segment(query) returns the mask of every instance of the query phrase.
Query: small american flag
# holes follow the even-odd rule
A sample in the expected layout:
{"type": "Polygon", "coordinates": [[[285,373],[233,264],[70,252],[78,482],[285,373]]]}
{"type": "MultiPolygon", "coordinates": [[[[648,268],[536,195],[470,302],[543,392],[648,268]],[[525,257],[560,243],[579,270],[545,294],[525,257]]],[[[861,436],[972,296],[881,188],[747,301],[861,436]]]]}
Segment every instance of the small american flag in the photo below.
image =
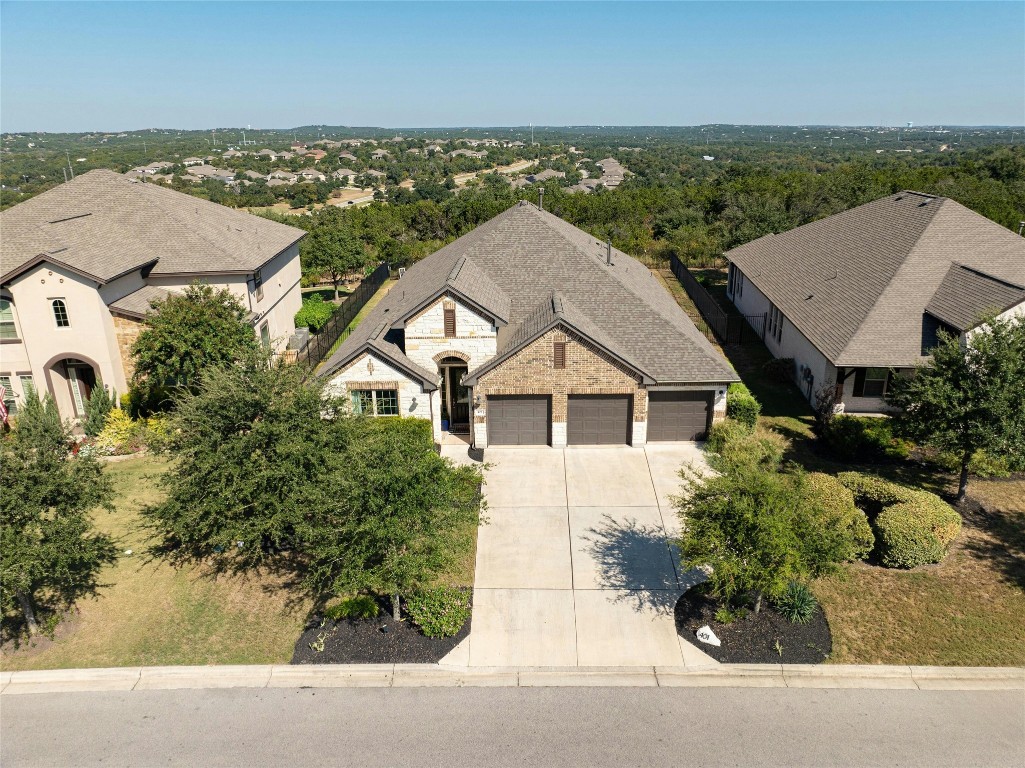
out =
{"type": "Polygon", "coordinates": [[[6,406],[7,390],[5,386],[0,385],[0,421],[5,425],[8,421],[8,410],[6,406]]]}

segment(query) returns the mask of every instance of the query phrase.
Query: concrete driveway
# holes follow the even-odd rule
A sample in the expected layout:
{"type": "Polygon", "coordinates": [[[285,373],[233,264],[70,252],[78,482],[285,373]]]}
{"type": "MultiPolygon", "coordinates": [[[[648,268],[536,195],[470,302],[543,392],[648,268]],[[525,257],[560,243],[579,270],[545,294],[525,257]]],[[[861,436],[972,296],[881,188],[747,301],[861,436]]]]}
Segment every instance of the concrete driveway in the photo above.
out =
{"type": "Polygon", "coordinates": [[[677,555],[668,540],[679,528],[668,498],[679,490],[678,468],[691,462],[704,467],[701,450],[691,444],[662,444],[641,448],[619,447],[583,448],[489,448],[484,458],[492,467],[485,477],[489,521],[478,532],[472,635],[443,662],[473,666],[601,666],[708,665],[716,662],[677,635],[672,612],[679,595],[696,581],[695,574],[681,574],[677,555]]]}

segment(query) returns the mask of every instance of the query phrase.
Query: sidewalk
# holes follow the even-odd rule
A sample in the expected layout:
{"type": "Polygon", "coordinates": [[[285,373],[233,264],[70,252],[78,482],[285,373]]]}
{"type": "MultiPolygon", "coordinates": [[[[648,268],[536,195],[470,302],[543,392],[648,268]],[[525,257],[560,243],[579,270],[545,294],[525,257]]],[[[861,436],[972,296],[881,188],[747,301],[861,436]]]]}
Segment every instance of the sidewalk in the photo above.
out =
{"type": "Polygon", "coordinates": [[[358,665],[274,665],[182,667],[152,667],[0,672],[0,695],[95,691],[236,688],[424,687],[639,687],[728,687],[853,688],[931,690],[1025,690],[1025,668],[991,668],[831,665],[720,665],[705,667],[466,667],[423,664],[358,665]]]}

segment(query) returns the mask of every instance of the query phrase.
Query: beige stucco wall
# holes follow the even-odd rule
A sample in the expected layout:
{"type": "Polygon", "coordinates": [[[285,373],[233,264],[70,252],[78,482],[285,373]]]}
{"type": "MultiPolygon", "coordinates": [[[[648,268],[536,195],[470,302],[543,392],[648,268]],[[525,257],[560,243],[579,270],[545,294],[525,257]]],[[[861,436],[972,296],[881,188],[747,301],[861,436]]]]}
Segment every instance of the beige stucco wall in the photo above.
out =
{"type": "MultiPolygon", "coordinates": [[[[96,283],[55,265],[43,264],[14,279],[8,288],[15,304],[23,345],[0,345],[0,372],[7,373],[9,361],[12,369],[23,365],[30,370],[38,392],[51,391],[64,418],[75,418],[74,404],[66,380],[51,367],[56,361],[66,358],[76,358],[92,364],[98,377],[107,386],[120,392],[126,390],[126,379],[120,356],[112,317],[102,299],[96,283]],[[65,300],[71,327],[57,328],[51,303],[56,297],[65,300]]],[[[10,370],[14,375],[22,371],[10,370]]]]}

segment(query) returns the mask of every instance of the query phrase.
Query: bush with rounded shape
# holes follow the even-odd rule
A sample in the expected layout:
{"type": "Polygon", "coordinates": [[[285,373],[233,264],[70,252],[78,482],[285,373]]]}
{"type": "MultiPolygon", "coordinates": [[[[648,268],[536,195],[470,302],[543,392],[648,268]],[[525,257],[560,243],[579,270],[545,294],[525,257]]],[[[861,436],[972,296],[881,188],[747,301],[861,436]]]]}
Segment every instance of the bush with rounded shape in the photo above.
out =
{"type": "Polygon", "coordinates": [[[822,473],[812,473],[805,476],[803,488],[806,510],[815,514],[818,522],[825,531],[840,536],[839,549],[843,562],[866,558],[875,545],[875,539],[866,514],[856,506],[854,494],[835,477],[822,473]]]}
{"type": "Polygon", "coordinates": [[[413,622],[427,637],[450,637],[456,635],[471,615],[470,598],[469,590],[443,586],[420,591],[408,600],[406,608],[413,622]]]}
{"type": "Polygon", "coordinates": [[[945,556],[950,545],[960,531],[962,523],[960,515],[936,495],[923,491],[914,491],[914,499],[887,506],[876,519],[880,559],[884,565],[894,568],[911,568],[921,565],[940,562],[945,556]]]}
{"type": "Polygon", "coordinates": [[[853,471],[839,473],[836,478],[853,493],[856,505],[865,511],[871,521],[886,507],[894,504],[913,500],[915,490],[876,476],[853,471]]]}
{"type": "Polygon", "coordinates": [[[761,410],[761,405],[742,382],[736,382],[729,385],[727,396],[727,416],[742,424],[749,429],[754,429],[761,410]]]}
{"type": "Polygon", "coordinates": [[[332,316],[337,309],[336,305],[324,301],[320,293],[315,293],[303,299],[302,306],[295,316],[294,321],[296,327],[308,327],[312,333],[319,332],[332,316]]]}
{"type": "Polygon", "coordinates": [[[133,452],[133,448],[137,449],[139,433],[138,425],[127,412],[119,408],[115,408],[109,412],[103,427],[96,439],[96,446],[100,451],[115,455],[133,452]]]}
{"type": "Polygon", "coordinates": [[[727,419],[713,424],[707,438],[705,445],[706,450],[711,453],[721,453],[727,445],[747,435],[748,431],[737,421],[727,418],[727,419]]]}

